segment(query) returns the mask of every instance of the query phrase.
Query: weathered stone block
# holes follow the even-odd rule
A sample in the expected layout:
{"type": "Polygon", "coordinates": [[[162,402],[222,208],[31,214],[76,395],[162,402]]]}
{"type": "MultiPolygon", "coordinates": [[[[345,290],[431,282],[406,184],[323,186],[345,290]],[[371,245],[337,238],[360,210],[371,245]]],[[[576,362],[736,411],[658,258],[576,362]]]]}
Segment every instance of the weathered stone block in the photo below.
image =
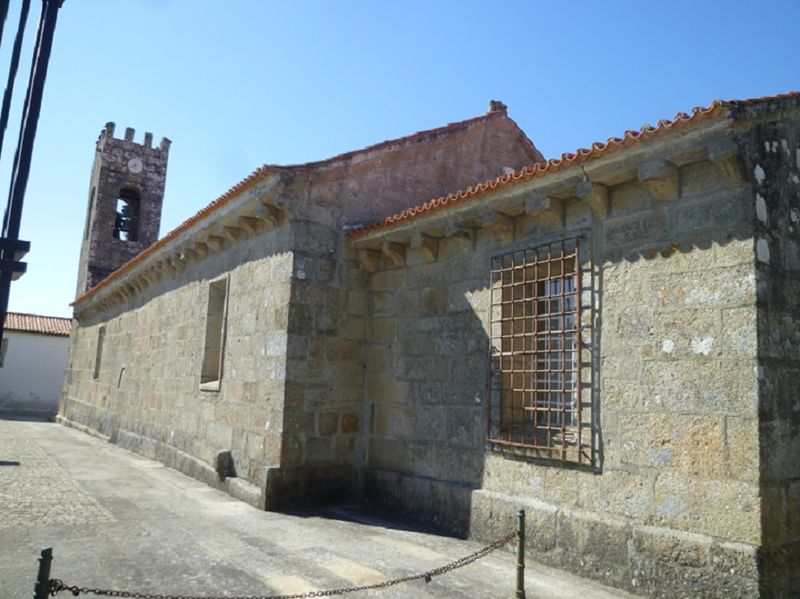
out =
{"type": "Polygon", "coordinates": [[[722,540],[758,544],[760,536],[760,504],[758,484],[723,479],[711,480],[675,472],[665,472],[658,475],[655,485],[655,509],[648,523],[717,537],[722,540]]]}
{"type": "MultiPolygon", "coordinates": [[[[636,473],[621,471],[607,470],[601,475],[595,475],[588,473],[579,473],[576,478],[578,486],[577,495],[577,506],[585,510],[597,511],[635,519],[641,518],[651,510],[653,501],[653,476],[646,472],[636,473]]],[[[558,501],[559,506],[564,502],[558,501]]]]}
{"type": "Polygon", "coordinates": [[[620,416],[621,442],[621,458],[623,463],[644,467],[679,471],[689,474],[708,478],[721,477],[724,473],[724,455],[723,420],[718,417],[681,415],[663,413],[659,414],[636,414],[620,416]]]}
{"type": "Polygon", "coordinates": [[[657,333],[656,340],[659,358],[714,357],[720,355],[722,351],[720,339],[720,331],[721,327],[719,312],[711,310],[682,310],[661,312],[658,317],[657,333]]]}
{"type": "Polygon", "coordinates": [[[426,287],[421,290],[420,297],[420,314],[423,316],[437,316],[445,314],[447,307],[448,294],[446,287],[426,287]]]}
{"type": "Polygon", "coordinates": [[[325,412],[317,415],[318,423],[317,429],[319,434],[323,436],[329,436],[337,433],[339,426],[339,413],[335,412],[325,412]]]}
{"type": "Polygon", "coordinates": [[[650,197],[645,187],[635,182],[631,181],[612,188],[610,196],[611,206],[611,211],[614,216],[637,211],[649,207],[650,203],[650,197]]]}
{"type": "Polygon", "coordinates": [[[384,270],[373,274],[370,278],[370,291],[381,291],[394,290],[404,285],[405,281],[405,269],[394,269],[392,270],[384,270]]]}
{"type": "Polygon", "coordinates": [[[630,526],[622,520],[574,510],[559,510],[556,537],[558,547],[565,551],[564,555],[573,570],[583,572],[594,578],[604,579],[617,586],[626,586],[630,578],[628,559],[628,543],[631,533],[630,526]]]}
{"type": "Polygon", "coordinates": [[[657,527],[639,526],[633,528],[633,547],[635,551],[646,554],[651,559],[673,565],[695,567],[703,567],[709,562],[712,544],[711,540],[708,536],[670,530],[657,527]]]}
{"type": "Polygon", "coordinates": [[[723,360],[699,363],[694,360],[664,361],[644,361],[641,372],[644,408],[650,411],[657,411],[707,413],[724,413],[734,415],[755,415],[758,405],[758,385],[755,363],[741,360],[723,360]]]}
{"type": "Polygon", "coordinates": [[[342,433],[355,433],[359,432],[360,428],[360,418],[358,414],[342,414],[342,433]]]}

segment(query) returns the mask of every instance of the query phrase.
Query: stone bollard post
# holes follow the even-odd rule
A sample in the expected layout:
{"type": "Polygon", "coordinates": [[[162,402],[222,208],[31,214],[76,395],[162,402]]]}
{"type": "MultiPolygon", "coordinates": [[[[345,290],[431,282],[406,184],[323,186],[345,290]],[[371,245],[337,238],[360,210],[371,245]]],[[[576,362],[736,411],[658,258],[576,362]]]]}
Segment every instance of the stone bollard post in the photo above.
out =
{"type": "Polygon", "coordinates": [[[33,599],[47,599],[49,595],[49,587],[50,571],[52,559],[52,547],[47,547],[42,549],[40,556],[38,559],[39,563],[37,578],[34,588],[33,595],[33,599]]]}
{"type": "Polygon", "coordinates": [[[524,509],[519,509],[517,516],[517,545],[516,586],[515,599],[526,599],[524,578],[525,574],[525,513],[524,509]]]}

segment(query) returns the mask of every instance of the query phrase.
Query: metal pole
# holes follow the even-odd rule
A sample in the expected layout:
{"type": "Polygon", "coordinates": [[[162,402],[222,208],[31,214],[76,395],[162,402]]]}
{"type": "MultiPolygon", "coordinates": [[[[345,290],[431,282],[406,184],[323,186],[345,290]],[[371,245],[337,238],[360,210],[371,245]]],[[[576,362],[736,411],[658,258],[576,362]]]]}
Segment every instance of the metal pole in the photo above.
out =
{"type": "Polygon", "coordinates": [[[525,577],[525,559],[524,555],[525,537],[525,510],[519,509],[517,516],[517,559],[516,572],[517,574],[515,599],[526,599],[524,575],[525,577]]]}
{"type": "MultiPolygon", "coordinates": [[[[59,9],[65,0],[42,0],[42,9],[27,90],[20,127],[18,144],[14,158],[7,206],[0,239],[18,240],[24,196],[29,174],[31,159],[41,105],[43,92],[57,18],[59,9]]],[[[4,320],[7,310],[12,272],[4,268],[0,272],[0,342],[2,342],[4,320]]],[[[11,259],[11,251],[0,249],[1,264],[11,259]]]]}
{"type": "Polygon", "coordinates": [[[0,156],[2,156],[2,150],[4,138],[9,118],[11,102],[13,96],[14,84],[17,74],[20,58],[22,44],[29,11],[30,0],[23,0],[21,8],[18,28],[13,46],[9,71],[0,114],[0,156]]]}
{"type": "Polygon", "coordinates": [[[50,587],[49,588],[50,571],[52,559],[52,547],[47,547],[42,549],[40,557],[38,559],[39,563],[37,579],[34,588],[33,595],[33,599],[48,599],[50,587]]]}

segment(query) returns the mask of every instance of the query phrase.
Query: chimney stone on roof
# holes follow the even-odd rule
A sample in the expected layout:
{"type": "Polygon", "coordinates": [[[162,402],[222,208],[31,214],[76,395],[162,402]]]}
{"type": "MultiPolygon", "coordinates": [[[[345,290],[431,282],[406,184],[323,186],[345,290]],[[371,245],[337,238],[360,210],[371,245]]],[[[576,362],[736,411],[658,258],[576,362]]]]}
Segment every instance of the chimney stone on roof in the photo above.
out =
{"type": "Polygon", "coordinates": [[[489,107],[488,108],[487,113],[499,112],[506,113],[507,111],[507,106],[501,101],[492,99],[489,103],[489,107]]]}

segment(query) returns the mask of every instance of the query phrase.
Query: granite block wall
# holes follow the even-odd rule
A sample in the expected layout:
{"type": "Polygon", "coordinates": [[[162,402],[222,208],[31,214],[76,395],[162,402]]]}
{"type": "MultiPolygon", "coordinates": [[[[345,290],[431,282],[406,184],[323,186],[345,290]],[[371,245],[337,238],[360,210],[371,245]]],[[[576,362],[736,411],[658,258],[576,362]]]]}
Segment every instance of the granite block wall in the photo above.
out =
{"type": "Polygon", "coordinates": [[[364,417],[367,427],[364,491],[367,500],[482,540],[494,539],[511,527],[517,507],[528,509],[530,543],[536,558],[650,596],[676,597],[702,589],[711,597],[757,596],[759,580],[757,549],[762,541],[759,471],[759,388],[753,198],[748,185],[729,179],[721,167],[705,159],[682,163],[676,170],[681,184],[672,196],[656,196],[640,181],[624,180],[607,187],[607,211],[601,219],[578,198],[563,199],[563,221],[520,215],[511,227],[479,227],[473,233],[440,237],[435,258],[409,247],[402,265],[385,256],[368,283],[367,366],[364,417]],[[595,460],[590,467],[539,459],[486,442],[487,381],[489,362],[489,267],[491,255],[578,235],[588,239],[584,267],[595,273],[595,336],[585,338],[584,355],[594,366],[594,379],[583,392],[584,402],[594,399],[595,460]]]}

